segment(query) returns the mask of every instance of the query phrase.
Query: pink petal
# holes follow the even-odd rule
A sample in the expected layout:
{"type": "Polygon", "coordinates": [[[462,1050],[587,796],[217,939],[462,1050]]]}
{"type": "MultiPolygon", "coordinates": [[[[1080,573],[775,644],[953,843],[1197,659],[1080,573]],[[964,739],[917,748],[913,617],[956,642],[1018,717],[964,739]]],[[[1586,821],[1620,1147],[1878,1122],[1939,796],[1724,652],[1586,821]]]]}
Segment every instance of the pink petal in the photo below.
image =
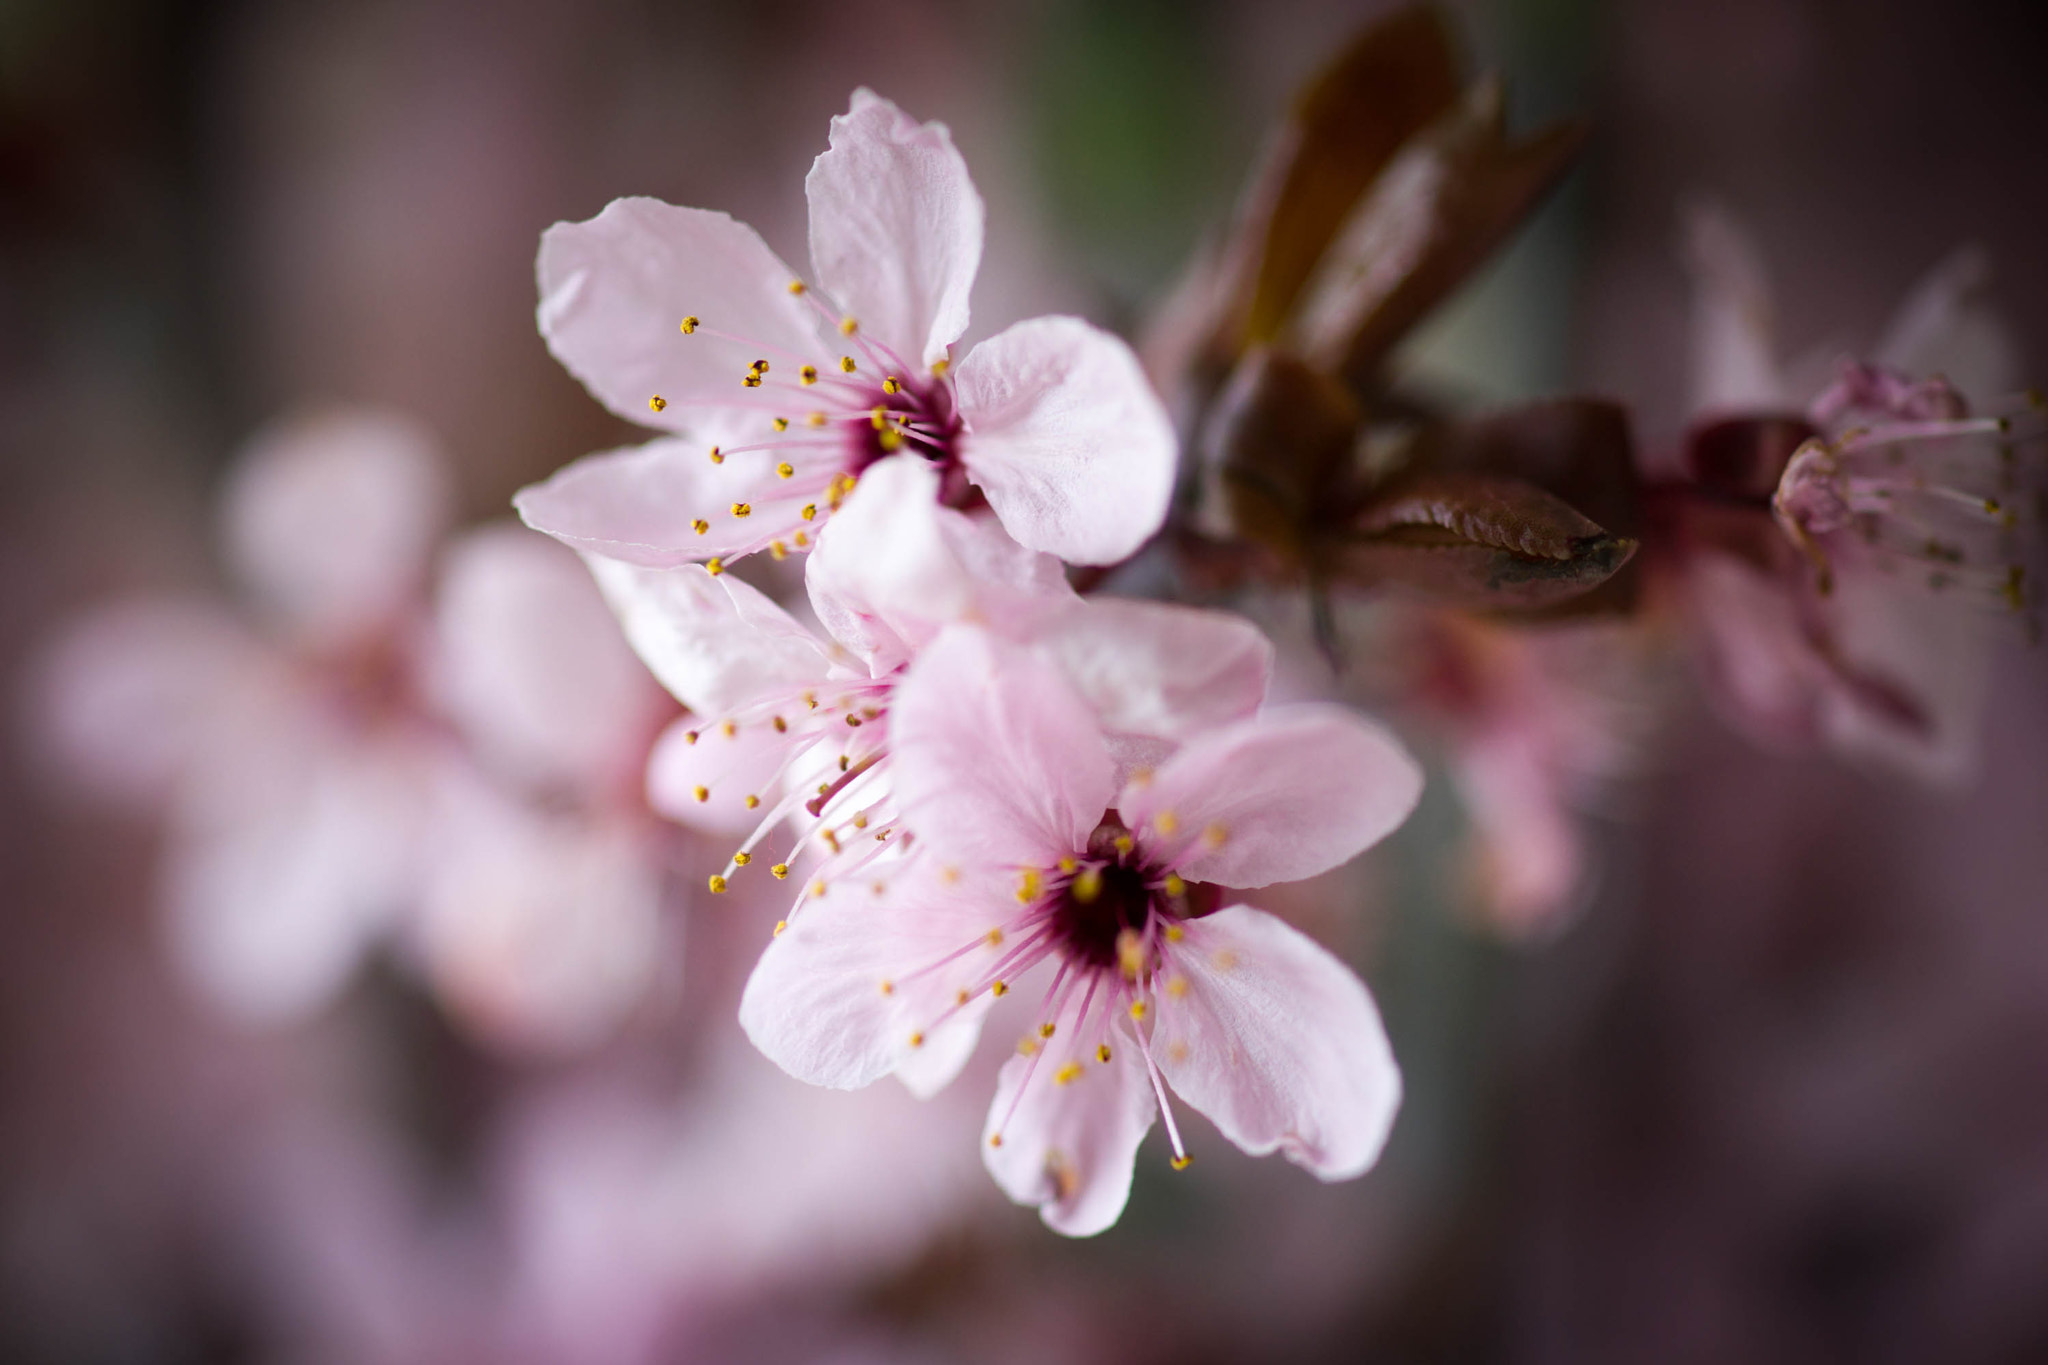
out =
{"type": "Polygon", "coordinates": [[[905,364],[925,367],[942,357],[968,326],[970,293],[981,255],[985,209],[944,124],[919,124],[887,100],[862,88],[854,93],[848,113],[832,119],[829,149],[818,157],[805,183],[810,205],[810,248],[819,284],[859,321],[862,332],[895,349],[905,364]]]}
{"type": "Polygon", "coordinates": [[[803,499],[782,495],[772,464],[763,453],[733,456],[714,466],[706,453],[736,424],[722,420],[710,424],[710,441],[663,438],[642,445],[588,456],[563,468],[547,480],[521,489],[513,503],[525,523],[581,551],[659,569],[723,556],[802,526],[797,510],[803,499]],[[732,516],[733,504],[746,504],[753,513],[743,518],[732,516]],[[709,528],[700,535],[693,526],[700,519],[709,528]]]}
{"type": "Polygon", "coordinates": [[[1238,905],[1186,925],[1184,938],[1172,954],[1167,988],[1157,996],[1157,1019],[1151,1038],[1152,1054],[1171,1087],[1241,1149],[1256,1156],[1280,1149],[1289,1160],[1328,1181],[1357,1177],[1375,1163],[1401,1100],[1401,1078],[1375,1007],[1359,977],[1326,950],[1273,916],[1238,905]]]}
{"type": "Polygon", "coordinates": [[[1014,1202],[1038,1207],[1045,1225],[1067,1236],[1093,1236],[1115,1224],[1128,1199],[1136,1150],[1155,1119],[1158,1106],[1137,1045],[1119,1028],[1081,1027],[1079,995],[1071,997],[1049,1041],[1029,1034],[1024,1044],[1040,1055],[1014,1055],[1004,1064],[983,1133],[982,1154],[991,1176],[1014,1202]],[[1107,1037],[1112,1060],[1099,1062],[1095,1049],[1107,1037]]]}
{"type": "Polygon", "coordinates": [[[806,567],[806,579],[814,612],[833,637],[866,661],[878,677],[904,665],[949,622],[974,621],[991,624],[1016,639],[1076,599],[1057,560],[1017,546],[989,517],[976,518],[938,504],[939,477],[929,464],[902,456],[882,460],[864,473],[857,489],[830,521],[806,567]]]}
{"type": "Polygon", "coordinates": [[[611,559],[591,558],[588,564],[624,628],[626,638],[658,680],[683,704],[711,722],[768,695],[795,692],[824,682],[830,662],[817,639],[760,591],[728,574],[712,574],[696,564],[665,569],[641,568],[611,559]]]}
{"type": "Polygon", "coordinates": [[[918,1088],[928,1094],[953,1077],[942,1068],[933,1069],[914,1055],[930,1047],[957,1071],[970,1051],[991,998],[985,990],[956,1010],[958,992],[973,988],[1002,950],[977,941],[1009,914],[1001,886],[942,882],[927,859],[879,863],[865,875],[830,886],[823,898],[807,899],[768,946],[746,985],[739,1020],[758,1049],[791,1075],[815,1085],[854,1090],[909,1065],[918,1088]],[[946,961],[956,951],[971,944],[973,951],[946,961]]]}
{"type": "Polygon", "coordinates": [[[956,370],[959,400],[967,430],[961,439],[962,460],[1010,534],[1022,544],[1075,563],[1110,564],[1129,557],[1156,532],[1164,520],[1175,477],[1177,448],[1172,425],[1128,345],[1075,317],[1042,317],[1017,324],[974,348],[956,370]]]}
{"type": "Polygon", "coordinates": [[[1745,230],[1722,206],[1709,203],[1694,206],[1685,217],[1686,252],[1694,286],[1691,409],[1696,413],[1763,410],[1782,411],[1797,405],[1785,386],[1775,352],[1772,296],[1757,250],[1745,230]]]}
{"type": "Polygon", "coordinates": [[[669,818],[706,832],[736,834],[752,830],[786,788],[781,773],[798,747],[811,739],[777,732],[763,720],[727,733],[721,723],[687,715],[663,732],[648,760],[646,791],[649,807],[669,818]]]}
{"type": "Polygon", "coordinates": [[[2021,385],[2016,342],[2009,328],[1984,300],[1990,267],[1982,249],[1974,246],[1958,249],[1935,266],[1904,299],[1873,354],[1878,363],[1907,374],[1943,376],[1961,392],[1982,399],[2009,394],[2021,385]]]}
{"type": "Polygon", "coordinates": [[[787,287],[796,276],[765,245],[756,232],[722,213],[671,206],[648,197],[613,200],[594,220],[556,224],[543,234],[537,265],[540,329],[555,357],[615,414],[635,422],[675,431],[694,430],[695,406],[729,404],[742,396],[742,379],[755,359],[779,363],[791,352],[813,358],[821,349],[814,310],[787,287]],[[701,329],[686,337],[679,328],[686,316],[700,319],[701,329]],[[659,394],[668,404],[660,414],[650,410],[649,399],[659,394]],[[744,337],[744,342],[708,334],[713,331],[744,337]]]}
{"type": "Polygon", "coordinates": [[[588,794],[601,793],[641,763],[657,720],[670,706],[657,683],[634,655],[585,566],[568,550],[515,525],[501,524],[470,532],[445,557],[437,604],[437,692],[473,747],[499,771],[527,784],[565,784],[588,794]]]}
{"type": "Polygon", "coordinates": [[[223,497],[227,557],[258,606],[285,633],[316,648],[353,643],[388,627],[422,598],[432,549],[452,514],[452,493],[439,451],[429,435],[405,419],[375,413],[339,411],[290,421],[258,434],[237,463],[223,497]]]}
{"type": "Polygon", "coordinates": [[[1127,786],[1118,808],[1153,856],[1180,856],[1176,867],[1185,878],[1252,888],[1311,876],[1342,864],[1398,827],[1418,800],[1423,780],[1419,765],[1390,733],[1342,708],[1313,704],[1283,707],[1191,740],[1150,777],[1127,786]]]}
{"type": "Polygon", "coordinates": [[[1122,734],[1175,738],[1254,715],[1263,701],[1273,661],[1273,647],[1256,627],[1231,613],[1127,599],[1093,598],[1079,602],[1037,637],[1038,648],[1056,660],[1067,679],[1096,710],[1105,729],[1122,734]]]}
{"type": "Polygon", "coordinates": [[[30,736],[38,763],[60,779],[99,799],[146,803],[164,799],[187,773],[245,726],[261,695],[285,686],[284,665],[219,606],[202,598],[144,598],[99,609],[68,625],[31,663],[29,685],[30,736]]]}
{"type": "Polygon", "coordinates": [[[969,867],[1049,866],[1059,857],[1083,848],[1104,813],[1114,789],[1110,759],[1091,711],[1053,667],[1019,648],[973,628],[954,627],[926,650],[896,690],[891,710],[892,782],[907,823],[939,857],[969,867]]]}

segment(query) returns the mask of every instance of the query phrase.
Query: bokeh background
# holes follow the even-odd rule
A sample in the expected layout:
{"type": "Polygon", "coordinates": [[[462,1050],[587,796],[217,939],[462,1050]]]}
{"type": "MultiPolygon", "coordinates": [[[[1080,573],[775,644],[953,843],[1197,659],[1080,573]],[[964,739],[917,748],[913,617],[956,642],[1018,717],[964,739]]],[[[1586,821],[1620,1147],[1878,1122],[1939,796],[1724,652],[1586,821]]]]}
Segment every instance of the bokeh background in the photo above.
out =
{"type": "MultiPolygon", "coordinates": [[[[1088,1244],[1055,1239],[971,1168],[975,1105],[943,1111],[970,1169],[956,1182],[937,1143],[821,1103],[734,1104],[766,1068],[723,1023],[772,910],[677,902],[692,945],[679,981],[614,1041],[581,1057],[510,1057],[465,1037],[400,970],[374,967],[319,1018],[278,1031],[236,1028],[169,974],[152,916],[153,828],[65,799],[11,682],[0,802],[0,1359],[28,1361],[749,1360],[2026,1361],[2048,1356],[2048,662],[2016,644],[1998,660],[1980,782],[1941,796],[1736,740],[1699,705],[1672,705],[1653,762],[1613,795],[1594,832],[1607,870],[1587,912],[1546,942],[1505,946],[1459,912],[1442,863],[1461,816],[1441,784],[1391,850],[1330,887],[1312,922],[1374,982],[1409,1079],[1409,1102],[1382,1168],[1336,1189],[1208,1141],[1191,1176],[1171,1176],[1152,1140],[1124,1223],[1088,1244]],[[537,1215],[519,1175],[557,1150],[574,1171],[537,1215]],[[843,1157],[864,1141],[899,1153],[898,1169],[843,1157]]],[[[84,606],[141,586],[216,584],[212,498],[237,447],[278,413],[338,401],[410,412],[447,445],[468,518],[500,516],[514,488],[627,435],[550,360],[531,322],[537,234],[628,192],[726,209],[802,260],[802,173],[855,85],[950,124],[990,208],[974,337],[1036,312],[1073,311],[1133,332],[1230,205],[1264,130],[1320,56],[1380,6],[1318,0],[569,2],[9,0],[0,5],[0,679],[84,606]]],[[[1981,243],[2029,374],[2048,364],[2048,17],[1993,0],[1470,0],[1453,8],[1476,63],[1506,71],[1518,122],[1583,112],[1596,129],[1582,169],[1418,343],[1426,362],[1486,402],[1577,388],[1628,400],[1644,444],[1673,442],[1684,418],[1688,329],[1678,210],[1710,195],[1750,225],[1769,264],[1790,349],[1872,337],[1905,288],[1954,245],[1981,243]]]]}

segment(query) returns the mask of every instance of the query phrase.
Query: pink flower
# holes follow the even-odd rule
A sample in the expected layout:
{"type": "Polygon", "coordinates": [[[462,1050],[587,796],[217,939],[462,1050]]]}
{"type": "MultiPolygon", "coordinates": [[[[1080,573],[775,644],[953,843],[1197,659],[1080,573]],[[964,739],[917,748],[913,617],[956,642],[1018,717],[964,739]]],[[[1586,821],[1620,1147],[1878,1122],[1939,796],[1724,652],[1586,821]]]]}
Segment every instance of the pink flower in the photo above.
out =
{"type": "Polygon", "coordinates": [[[669,433],[643,446],[589,457],[517,497],[526,522],[582,550],[652,567],[803,549],[870,468],[917,459],[939,473],[936,497],[961,507],[978,491],[1018,542],[1077,562],[1110,563],[1129,556],[1162,522],[1175,473],[1175,445],[1169,421],[1125,344],[1074,317],[1044,317],[1018,323],[953,362],[982,248],[983,206],[943,125],[916,123],[889,102],[860,89],[807,177],[814,279],[806,283],[779,261],[753,230],[717,212],[621,198],[588,223],[556,225],[544,235],[538,263],[541,329],[555,355],[612,411],[669,433]]]}
{"type": "Polygon", "coordinates": [[[1163,1111],[1178,1167],[1188,1160],[1165,1096],[1168,1084],[1248,1153],[1282,1152],[1326,1180],[1356,1177],[1375,1161],[1399,1101],[1399,1077],[1365,986],[1340,962],[1281,921],[1229,900],[1224,886],[1254,887],[1307,877],[1342,863],[1399,825],[1420,794],[1420,770],[1392,738],[1346,712],[1312,705],[1273,711],[1190,737],[1159,764],[1121,778],[1094,711],[1052,662],[985,632],[962,628],[928,647],[901,687],[893,711],[895,785],[915,850],[869,886],[850,879],[806,904],[767,950],[742,999],[741,1023],[765,1054],[802,1080],[847,1089],[908,1069],[920,1089],[936,1089],[965,1063],[988,1007],[1036,967],[1051,977],[1018,1053],[1004,1066],[985,1132],[984,1158],[999,1185],[1060,1232],[1086,1236],[1112,1225],[1126,1201],[1136,1145],[1163,1111]]]}
{"type": "Polygon", "coordinates": [[[2000,614],[2031,618],[2039,542],[2036,496],[2044,485],[2039,412],[1973,418],[1964,392],[1999,395],[2012,387],[2004,333],[1971,300],[1984,270],[1967,252],[1944,264],[1909,299],[1870,363],[1844,362],[1803,412],[1791,400],[1821,368],[1809,361],[1783,373],[1772,352],[1767,292],[1753,251],[1726,216],[1704,213],[1693,224],[1700,320],[1699,397],[1709,413],[1688,436],[1685,473],[1709,496],[1675,499],[1672,524],[1682,551],[1674,586],[1702,641],[1711,678],[1738,722],[1771,738],[1814,739],[1938,782],[1960,780],[1974,765],[1977,726],[2000,614]]]}
{"type": "Polygon", "coordinates": [[[664,733],[648,766],[648,796],[655,809],[698,828],[751,832],[712,887],[720,891],[785,820],[798,819],[799,834],[770,870],[787,877],[798,849],[814,838],[831,854],[840,875],[879,857],[896,821],[888,776],[893,695],[910,661],[951,621],[985,621],[1055,659],[1086,695],[1130,762],[1141,762],[1190,728],[1249,713],[1263,694],[1272,651],[1254,628],[1232,616],[1146,602],[1081,600],[1067,587],[1057,559],[1021,548],[988,521],[939,505],[931,495],[941,476],[929,467],[899,460],[878,466],[868,478],[877,496],[850,505],[825,532],[807,566],[810,605],[822,629],[809,629],[744,581],[691,564],[656,570],[592,556],[590,561],[642,659],[692,713],[664,733]]]}

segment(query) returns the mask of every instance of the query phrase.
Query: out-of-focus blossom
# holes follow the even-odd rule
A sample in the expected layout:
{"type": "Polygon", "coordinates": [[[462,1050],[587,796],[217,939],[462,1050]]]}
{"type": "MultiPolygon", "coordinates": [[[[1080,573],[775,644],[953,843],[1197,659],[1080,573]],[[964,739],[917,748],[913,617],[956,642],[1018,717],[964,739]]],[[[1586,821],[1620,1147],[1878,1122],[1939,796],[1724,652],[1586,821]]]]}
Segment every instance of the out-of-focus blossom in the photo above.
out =
{"type": "Polygon", "coordinates": [[[706,560],[714,569],[743,554],[801,550],[872,467],[917,458],[938,473],[935,496],[953,507],[984,499],[1018,542],[1081,563],[1112,563],[1129,555],[1161,525],[1175,474],[1175,440],[1164,412],[1125,343],[1073,317],[1043,317],[1016,324],[952,362],[982,250],[983,205],[944,126],[917,123],[887,101],[860,89],[807,177],[813,281],[788,270],[753,230],[720,213],[634,198],[614,201],[594,220],[550,228],[539,253],[540,329],[559,360],[614,412],[670,433],[641,447],[591,457],[522,492],[516,502],[528,523],[582,550],[652,567],[706,560]]]}
{"type": "Polygon", "coordinates": [[[658,835],[638,793],[637,774],[669,704],[630,652],[575,556],[514,526],[480,530],[451,548],[432,603],[426,580],[447,507],[441,469],[427,437],[394,417],[335,413],[266,432],[237,466],[226,493],[225,542],[244,591],[245,612],[199,598],[145,598],[108,607],[77,625],[51,648],[39,673],[37,711],[54,762],[76,780],[164,815],[168,830],[161,881],[172,956],[207,996],[235,1018],[267,1024],[302,1017],[330,1001],[372,944],[391,939],[418,956],[447,1004],[485,1034],[513,1044],[563,1046],[591,1041],[640,996],[655,963],[661,876],[658,835]]]}
{"type": "Polygon", "coordinates": [[[2014,382],[2002,331],[1973,300],[1983,266],[1968,252],[1944,264],[1910,297],[1870,362],[1841,362],[1823,389],[1812,361],[1781,368],[1773,348],[1768,295],[1754,251],[1726,216],[1703,209],[1691,224],[1697,285],[1697,397],[1703,412],[1686,440],[1684,481],[1666,503],[1677,597],[1704,649],[1710,680],[1738,723],[1771,739],[1818,742],[1940,783],[1962,780],[1974,769],[1979,715],[2002,614],[2032,620],[2043,474],[2041,414],[2027,411],[1972,417],[1970,401],[2001,403],[2014,382]]]}
{"type": "Polygon", "coordinates": [[[1318,707],[1276,711],[1190,737],[1157,767],[1120,776],[1095,713],[1048,659],[970,628],[947,634],[922,655],[895,701],[895,785],[916,851],[870,887],[846,885],[805,905],[765,953],[742,1002],[741,1019],[756,1044],[796,1077],[848,1089],[909,1067],[929,1089],[965,1063],[988,1007],[1035,967],[1052,974],[1032,1029],[1004,1069],[986,1126],[984,1156],[999,1185],[1061,1232],[1087,1236],[1113,1224],[1127,1199],[1135,1147],[1163,1111],[1178,1166],[1188,1161],[1164,1094],[1168,1082],[1240,1147],[1258,1155],[1277,1149],[1326,1180],[1360,1175],[1375,1159],[1398,1105],[1399,1077],[1364,985],[1335,958],[1275,918],[1230,901],[1225,886],[1254,887],[1313,875],[1345,861],[1402,822],[1420,792],[1420,771],[1391,737],[1343,712],[1318,707]]]}

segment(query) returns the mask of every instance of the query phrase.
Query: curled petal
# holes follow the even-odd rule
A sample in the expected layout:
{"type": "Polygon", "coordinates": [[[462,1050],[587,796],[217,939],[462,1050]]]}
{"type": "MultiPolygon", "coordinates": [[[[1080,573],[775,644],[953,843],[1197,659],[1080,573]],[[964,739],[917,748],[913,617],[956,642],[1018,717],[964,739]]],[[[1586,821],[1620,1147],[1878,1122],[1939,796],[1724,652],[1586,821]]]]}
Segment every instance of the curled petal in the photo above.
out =
{"type": "Polygon", "coordinates": [[[1156,532],[1164,519],[1176,472],[1177,448],[1171,422],[1125,343],[1077,318],[1053,316],[1023,321],[975,347],[957,369],[959,402],[966,428],[961,454],[970,478],[979,486],[1011,535],[1022,544],[1075,563],[1110,564],[1128,557],[1156,532]]]}
{"type": "Polygon", "coordinates": [[[613,200],[597,217],[580,223],[558,223],[544,232],[536,268],[540,294],[538,325],[554,356],[614,413],[631,421],[677,431],[694,429],[693,407],[734,402],[753,361],[780,353],[816,354],[821,350],[814,312],[787,288],[794,276],[752,229],[719,212],[671,206],[648,197],[613,200]],[[687,336],[679,328],[685,318],[697,318],[700,324],[687,336]],[[658,413],[649,407],[656,395],[666,402],[658,413]]]}
{"type": "Polygon", "coordinates": [[[984,1130],[981,1152],[991,1175],[1012,1201],[1038,1207],[1045,1225],[1068,1236],[1092,1236],[1114,1225],[1128,1200],[1136,1150],[1156,1117],[1157,1105],[1138,1046],[1120,1029],[1084,1028],[1077,1001],[1062,1012],[1050,1041],[1027,1037],[1024,1046],[1033,1050],[1010,1058],[1003,1067],[984,1130]],[[1111,1059],[1102,1063],[1093,1048],[1106,1035],[1111,1059]]]}
{"type": "Polygon", "coordinates": [[[667,689],[688,708],[713,721],[766,695],[794,691],[824,681],[830,663],[816,639],[770,599],[741,580],[691,564],[667,569],[640,568],[614,560],[592,557],[587,561],[635,651],[667,689]]]}
{"type": "Polygon", "coordinates": [[[1083,848],[1113,795],[1111,761],[1093,714],[1050,663],[978,629],[954,627],[926,650],[897,689],[891,713],[892,781],[907,822],[938,856],[972,867],[1050,866],[1058,857],[1083,848]]]}
{"type": "Polygon", "coordinates": [[[810,248],[819,283],[858,319],[861,331],[895,349],[906,364],[927,366],[942,358],[968,325],[970,293],[981,255],[985,209],[944,124],[920,124],[887,100],[861,88],[855,92],[848,112],[832,119],[829,149],[818,157],[805,183],[810,205],[810,248]]]}
{"type": "Polygon", "coordinates": [[[1401,825],[1419,798],[1423,779],[1419,765],[1393,735],[1341,708],[1321,705],[1285,706],[1191,740],[1149,778],[1132,782],[1119,802],[1119,811],[1152,851],[1175,858],[1184,878],[1240,887],[1255,887],[1312,876],[1345,862],[1401,825]]]}
{"type": "Polygon", "coordinates": [[[1186,936],[1170,955],[1168,988],[1159,995],[1151,1050],[1173,1091],[1211,1119],[1230,1141],[1253,1156],[1278,1151],[1324,1180],[1350,1179],[1364,1173],[1378,1158],[1400,1103],[1401,1079],[1376,1009],[1359,977],[1324,949],[1273,916],[1239,905],[1187,925],[1186,936]]]}

